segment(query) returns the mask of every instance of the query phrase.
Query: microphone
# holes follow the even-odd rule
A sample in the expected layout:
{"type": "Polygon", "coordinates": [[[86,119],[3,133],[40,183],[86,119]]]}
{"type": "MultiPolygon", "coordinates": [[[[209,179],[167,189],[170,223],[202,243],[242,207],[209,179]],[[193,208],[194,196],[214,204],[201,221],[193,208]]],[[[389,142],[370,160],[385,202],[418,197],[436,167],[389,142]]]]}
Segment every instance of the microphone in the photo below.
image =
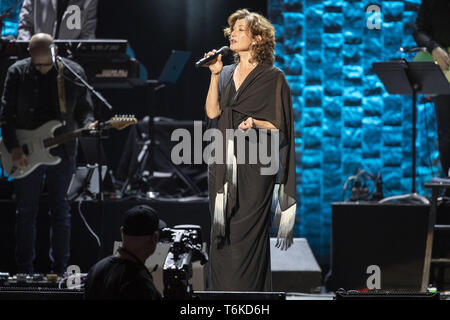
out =
{"type": "Polygon", "coordinates": [[[205,57],[196,62],[195,65],[197,68],[202,67],[207,63],[215,59],[221,54],[224,56],[228,54],[230,50],[231,49],[227,46],[224,46],[221,48],[213,54],[207,57],[205,57]]]}
{"type": "Polygon", "coordinates": [[[60,71],[59,67],[57,63],[57,57],[58,59],[57,52],[57,46],[55,44],[51,44],[49,47],[51,53],[53,65],[57,72],[58,74],[58,78],[60,75],[60,71]]]}
{"type": "Polygon", "coordinates": [[[51,44],[49,47],[51,53],[52,59],[53,64],[56,65],[57,53],[56,55],[57,48],[55,44],[51,44]]]}

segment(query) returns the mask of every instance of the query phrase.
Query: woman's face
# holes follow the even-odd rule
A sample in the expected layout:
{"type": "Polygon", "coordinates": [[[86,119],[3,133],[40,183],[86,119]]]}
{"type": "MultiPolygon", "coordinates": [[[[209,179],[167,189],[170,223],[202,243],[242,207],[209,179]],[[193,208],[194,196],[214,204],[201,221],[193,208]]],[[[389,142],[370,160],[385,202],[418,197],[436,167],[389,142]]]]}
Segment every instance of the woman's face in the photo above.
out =
{"type": "Polygon", "coordinates": [[[233,27],[232,31],[230,35],[230,49],[235,52],[251,51],[250,47],[254,42],[250,32],[247,28],[247,23],[246,25],[245,19],[238,19],[235,23],[233,27]]]}

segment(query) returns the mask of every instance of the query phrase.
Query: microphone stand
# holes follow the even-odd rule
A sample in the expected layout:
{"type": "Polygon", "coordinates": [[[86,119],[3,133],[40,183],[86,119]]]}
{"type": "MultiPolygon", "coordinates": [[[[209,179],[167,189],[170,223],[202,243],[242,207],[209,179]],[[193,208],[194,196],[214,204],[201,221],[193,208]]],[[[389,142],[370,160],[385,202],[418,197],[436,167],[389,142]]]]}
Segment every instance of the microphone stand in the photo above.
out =
{"type": "MultiPolygon", "coordinates": [[[[91,134],[96,136],[97,140],[97,161],[99,192],[97,196],[97,200],[99,207],[101,218],[100,222],[101,228],[101,237],[99,253],[99,259],[101,259],[104,247],[104,230],[103,226],[104,216],[104,199],[103,188],[102,173],[102,169],[101,144],[101,140],[103,129],[103,125],[99,120],[96,130],[91,130],[91,134]]],[[[61,62],[87,89],[105,106],[112,112],[113,108],[105,98],[98,92],[84,79],[59,56],[56,56],[56,60],[61,62]]],[[[98,110],[99,119],[101,120],[101,107],[99,107],[98,110]]]]}

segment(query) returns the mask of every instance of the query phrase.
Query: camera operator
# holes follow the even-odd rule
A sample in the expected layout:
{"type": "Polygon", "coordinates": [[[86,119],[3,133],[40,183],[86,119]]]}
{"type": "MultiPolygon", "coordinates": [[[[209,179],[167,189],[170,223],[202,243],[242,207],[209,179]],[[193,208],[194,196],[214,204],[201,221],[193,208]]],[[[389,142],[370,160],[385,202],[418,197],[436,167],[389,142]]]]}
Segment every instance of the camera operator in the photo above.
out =
{"type": "Polygon", "coordinates": [[[157,290],[153,282],[152,276],[144,264],[147,258],[153,254],[157,246],[159,235],[159,229],[164,228],[164,223],[160,221],[155,211],[149,207],[144,205],[140,205],[126,211],[123,226],[121,227],[122,243],[122,247],[119,248],[117,256],[113,256],[107,257],[95,264],[88,273],[85,289],[85,299],[128,299],[161,300],[162,296],[157,290]]]}

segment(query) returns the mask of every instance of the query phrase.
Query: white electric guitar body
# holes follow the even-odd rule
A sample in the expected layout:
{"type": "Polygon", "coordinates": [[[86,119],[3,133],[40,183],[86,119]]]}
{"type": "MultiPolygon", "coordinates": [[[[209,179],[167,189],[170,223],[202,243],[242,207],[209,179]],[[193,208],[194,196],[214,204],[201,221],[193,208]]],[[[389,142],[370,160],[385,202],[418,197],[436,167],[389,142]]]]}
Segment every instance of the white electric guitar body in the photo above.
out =
{"type": "Polygon", "coordinates": [[[60,121],[52,120],[34,130],[25,130],[17,129],[16,132],[17,137],[27,157],[28,165],[26,168],[17,168],[13,163],[11,155],[7,150],[3,140],[0,141],[0,152],[2,160],[2,165],[5,171],[9,176],[17,179],[25,177],[33,171],[40,165],[57,165],[61,160],[61,158],[50,154],[50,149],[56,146],[45,147],[45,139],[50,136],[52,137],[55,130],[62,125],[60,121]]]}
{"type": "MultiPolygon", "coordinates": [[[[14,165],[11,154],[8,151],[4,143],[3,138],[0,138],[0,153],[2,165],[4,170],[8,176],[17,179],[23,178],[27,176],[36,169],[39,165],[56,165],[61,161],[61,157],[50,155],[50,149],[55,147],[65,142],[79,137],[85,131],[89,129],[83,128],[54,137],[54,131],[62,125],[60,121],[52,120],[33,130],[27,130],[17,129],[16,133],[19,143],[27,157],[28,165],[24,168],[19,168],[14,165]]],[[[117,116],[112,118],[108,121],[102,124],[104,129],[112,127],[119,130],[137,122],[136,118],[132,117],[117,116]]]]}

